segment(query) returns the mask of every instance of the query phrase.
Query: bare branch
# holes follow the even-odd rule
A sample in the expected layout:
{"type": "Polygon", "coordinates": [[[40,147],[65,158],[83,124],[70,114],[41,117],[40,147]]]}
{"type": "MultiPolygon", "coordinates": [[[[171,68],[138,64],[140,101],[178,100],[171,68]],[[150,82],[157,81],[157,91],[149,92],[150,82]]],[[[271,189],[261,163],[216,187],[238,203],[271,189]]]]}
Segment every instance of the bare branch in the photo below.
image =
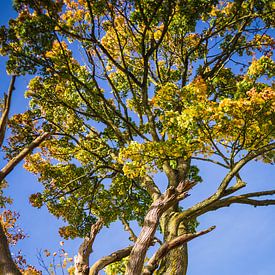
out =
{"type": "Polygon", "coordinates": [[[208,229],[191,234],[184,234],[177,237],[170,241],[165,242],[156,252],[150,259],[147,264],[143,272],[143,275],[148,275],[153,273],[158,267],[160,260],[170,251],[199,236],[206,234],[215,229],[215,226],[213,226],[209,228],[208,229]]]}
{"type": "MultiPolygon", "coordinates": [[[[208,208],[209,206],[212,210],[213,205],[216,205],[216,202],[219,203],[219,199],[223,196],[228,195],[228,191],[232,194],[233,189],[227,188],[233,178],[239,173],[240,169],[244,166],[250,161],[264,153],[275,149],[275,143],[271,143],[257,150],[251,151],[244,157],[238,162],[235,165],[227,175],[225,176],[217,190],[214,194],[202,201],[191,207],[178,215],[176,223],[179,224],[183,219],[192,217],[196,217],[200,214],[210,211],[208,208]]],[[[236,190],[238,190],[238,186],[235,186],[236,190]]],[[[218,205],[215,209],[219,209],[218,205]]],[[[224,206],[219,206],[222,207],[224,206]]]]}
{"type": "Polygon", "coordinates": [[[100,218],[96,223],[91,226],[90,235],[86,237],[85,238],[83,242],[80,246],[78,250],[78,255],[76,256],[75,263],[75,273],[76,275],[81,274],[86,274],[86,273],[89,268],[89,257],[92,252],[92,247],[97,234],[101,229],[103,225],[103,222],[100,218]]]}
{"type": "Polygon", "coordinates": [[[121,220],[124,226],[124,230],[129,232],[130,235],[129,240],[133,241],[134,243],[137,239],[137,237],[134,232],[125,218],[121,217],[121,220]]]}
{"type": "Polygon", "coordinates": [[[232,186],[225,190],[224,195],[225,196],[229,195],[241,189],[246,186],[246,183],[241,180],[238,179],[236,183],[232,186]]]}
{"type": "Polygon", "coordinates": [[[6,127],[8,122],[9,110],[10,112],[11,99],[14,88],[16,76],[14,75],[13,75],[11,80],[7,96],[5,93],[4,96],[4,104],[1,117],[0,120],[0,147],[2,146],[4,139],[6,131],[6,127]]]}
{"type": "Polygon", "coordinates": [[[125,248],[112,253],[113,254],[111,254],[100,259],[92,265],[89,271],[89,275],[97,275],[100,270],[101,270],[108,265],[115,262],[119,261],[124,258],[130,255],[131,252],[133,248],[133,246],[130,246],[125,248]]]}
{"type": "Polygon", "coordinates": [[[236,174],[240,171],[240,169],[250,161],[260,155],[264,153],[272,150],[275,149],[275,143],[271,143],[267,145],[262,147],[257,150],[251,151],[243,158],[238,162],[236,164],[232,169],[226,176],[221,183],[216,193],[216,197],[217,195],[218,197],[223,194],[223,193],[226,189],[228,185],[236,174]]]}
{"type": "Polygon", "coordinates": [[[266,196],[275,195],[275,190],[269,190],[267,191],[253,192],[236,196],[232,196],[219,200],[213,202],[207,206],[203,208],[202,208],[194,214],[193,213],[190,217],[189,215],[188,218],[193,217],[191,218],[197,217],[201,215],[210,211],[214,211],[221,208],[230,206],[231,204],[235,203],[252,205],[256,207],[257,206],[262,206],[275,205],[275,200],[273,199],[256,200],[250,198],[258,197],[262,197],[266,196]]]}
{"type": "Polygon", "coordinates": [[[275,190],[270,190],[266,191],[255,192],[244,194],[241,195],[228,197],[217,202],[218,205],[222,207],[227,206],[228,206],[233,203],[250,204],[256,206],[262,206],[271,205],[275,204],[275,199],[257,200],[251,199],[249,198],[257,197],[261,197],[266,196],[275,195],[275,190]]]}
{"type": "Polygon", "coordinates": [[[223,167],[227,169],[230,167],[218,161],[206,158],[196,157],[192,157],[192,159],[204,161],[211,162],[218,165],[223,167]]]}

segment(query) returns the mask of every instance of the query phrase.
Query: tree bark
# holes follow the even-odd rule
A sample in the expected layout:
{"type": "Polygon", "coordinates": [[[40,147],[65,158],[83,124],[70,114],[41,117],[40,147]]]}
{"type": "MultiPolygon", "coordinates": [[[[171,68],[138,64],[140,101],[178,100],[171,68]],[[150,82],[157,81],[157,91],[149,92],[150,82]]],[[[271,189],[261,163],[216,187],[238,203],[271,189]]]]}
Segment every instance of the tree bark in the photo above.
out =
{"type": "Polygon", "coordinates": [[[21,161],[36,148],[48,137],[50,136],[50,133],[46,132],[39,136],[35,139],[21,151],[18,155],[13,158],[1,169],[0,174],[0,182],[17,166],[20,161],[21,161]]]}
{"type": "MultiPolygon", "coordinates": [[[[210,228],[195,233],[185,234],[179,236],[170,241],[164,242],[161,246],[149,260],[146,266],[142,275],[163,274],[163,273],[158,272],[154,273],[154,271],[158,269],[159,263],[163,257],[164,257],[170,252],[179,247],[185,247],[184,244],[199,236],[201,236],[210,232],[215,229],[215,226],[211,226],[210,228]]],[[[175,271],[171,270],[168,272],[173,272],[173,274],[177,274],[178,270],[182,269],[181,268],[180,266],[179,268],[175,269],[175,271]]]]}
{"type": "Polygon", "coordinates": [[[4,230],[1,223],[0,224],[0,274],[7,275],[21,275],[21,273],[13,261],[9,248],[8,241],[4,232],[4,230]]]}
{"type": "Polygon", "coordinates": [[[89,257],[92,252],[92,247],[96,236],[101,229],[103,225],[103,222],[100,218],[96,223],[91,226],[90,235],[86,237],[85,238],[83,242],[80,246],[78,250],[78,254],[75,258],[75,275],[88,275],[89,273],[89,257]]]}
{"type": "Polygon", "coordinates": [[[133,248],[133,246],[130,246],[123,249],[118,250],[107,256],[103,257],[96,262],[92,265],[89,271],[89,275],[98,275],[99,271],[101,270],[108,265],[115,262],[119,261],[128,256],[131,252],[133,248]]]}
{"type": "Polygon", "coordinates": [[[170,274],[177,275],[186,275],[187,271],[188,263],[188,247],[187,243],[186,243],[181,246],[172,250],[165,256],[163,262],[162,260],[160,269],[155,273],[158,275],[172,275],[170,274]]]}
{"type": "Polygon", "coordinates": [[[164,212],[175,204],[179,201],[189,195],[185,192],[185,188],[188,183],[182,181],[176,188],[172,186],[168,188],[164,194],[152,204],[144,220],[144,224],[135,244],[133,248],[129,257],[129,261],[127,266],[126,273],[128,275],[140,275],[142,272],[142,270],[146,253],[154,237],[160,218],[164,212]]]}
{"type": "MultiPolygon", "coordinates": [[[[172,274],[179,275],[186,275],[188,264],[188,244],[184,242],[184,244],[172,250],[164,256],[160,263],[160,266],[156,274],[161,275],[168,275],[172,274]]],[[[179,213],[179,208],[177,203],[174,206],[167,210],[161,218],[160,223],[164,237],[164,242],[168,242],[181,235],[188,233],[190,233],[185,230],[185,226],[182,224],[178,227],[175,220],[179,213]]],[[[186,180],[187,176],[190,166],[190,160],[186,160],[180,157],[177,161],[177,169],[173,169],[168,162],[164,164],[164,170],[168,178],[169,182],[169,186],[178,186],[179,183],[186,180]]],[[[190,181],[186,181],[187,183],[185,189],[188,192],[197,182],[190,181]]]]}
{"type": "MultiPolygon", "coordinates": [[[[160,263],[160,267],[156,274],[161,275],[167,275],[171,274],[180,275],[186,275],[187,271],[188,263],[188,244],[184,242],[184,244],[172,250],[162,259],[160,263]]],[[[162,222],[164,225],[164,242],[168,242],[179,236],[189,233],[186,229],[183,223],[177,229],[177,225],[175,222],[175,217],[177,216],[177,212],[173,212],[168,215],[164,216],[164,220],[162,222]]]]}
{"type": "Polygon", "coordinates": [[[8,119],[9,114],[10,110],[12,94],[14,89],[15,82],[16,76],[12,76],[7,96],[5,93],[4,96],[4,104],[1,117],[0,120],[0,147],[1,147],[4,141],[8,119]]]}

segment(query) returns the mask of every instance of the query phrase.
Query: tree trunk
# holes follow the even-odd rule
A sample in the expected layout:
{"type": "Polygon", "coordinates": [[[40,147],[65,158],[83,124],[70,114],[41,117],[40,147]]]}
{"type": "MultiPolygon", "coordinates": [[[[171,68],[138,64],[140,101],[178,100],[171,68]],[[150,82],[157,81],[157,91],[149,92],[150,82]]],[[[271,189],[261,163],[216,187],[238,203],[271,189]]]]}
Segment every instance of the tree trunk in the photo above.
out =
{"type": "Polygon", "coordinates": [[[21,275],[21,273],[13,261],[9,248],[8,241],[5,234],[1,222],[0,224],[0,274],[7,275],[21,275]]]}
{"type": "Polygon", "coordinates": [[[146,215],[144,220],[144,224],[139,235],[131,252],[129,257],[129,261],[127,265],[126,272],[127,275],[140,275],[142,272],[145,257],[148,249],[153,240],[160,219],[163,213],[169,209],[175,204],[179,201],[183,199],[187,196],[187,192],[185,192],[185,183],[181,182],[176,188],[172,186],[168,188],[162,196],[154,202],[151,205],[146,215]]]}
{"type": "MultiPolygon", "coordinates": [[[[161,260],[160,267],[156,273],[156,274],[161,275],[186,275],[187,271],[188,261],[188,247],[187,242],[181,246],[172,250],[161,260]]],[[[168,209],[161,218],[160,223],[164,237],[164,242],[170,241],[176,237],[186,233],[188,233],[183,223],[178,228],[173,219],[179,214],[179,208],[177,203],[172,208],[168,209]]],[[[169,182],[169,186],[178,186],[179,183],[186,180],[187,176],[190,166],[190,160],[186,160],[183,158],[179,158],[177,161],[177,169],[172,169],[169,163],[165,163],[163,168],[168,178],[169,182]]],[[[190,186],[186,186],[187,191],[192,188],[192,181],[190,186]]]]}
{"type": "Polygon", "coordinates": [[[186,275],[187,271],[188,261],[188,254],[187,243],[185,243],[185,244],[178,248],[171,250],[166,256],[161,263],[160,268],[157,272],[156,274],[159,275],[172,275],[170,274],[177,275],[186,275]]]}
{"type": "MultiPolygon", "coordinates": [[[[186,275],[187,271],[188,263],[188,247],[187,242],[181,246],[170,251],[162,260],[160,264],[160,267],[156,274],[161,275],[171,275],[169,274],[178,275],[186,275]]],[[[178,236],[188,233],[183,223],[177,229],[177,227],[174,221],[176,216],[177,216],[178,212],[173,212],[169,209],[167,213],[163,216],[163,220],[161,222],[163,230],[164,236],[164,241],[170,241],[178,236]]]]}
{"type": "Polygon", "coordinates": [[[75,270],[74,274],[77,275],[88,275],[89,273],[89,257],[83,257],[79,252],[78,254],[75,258],[75,270]]]}

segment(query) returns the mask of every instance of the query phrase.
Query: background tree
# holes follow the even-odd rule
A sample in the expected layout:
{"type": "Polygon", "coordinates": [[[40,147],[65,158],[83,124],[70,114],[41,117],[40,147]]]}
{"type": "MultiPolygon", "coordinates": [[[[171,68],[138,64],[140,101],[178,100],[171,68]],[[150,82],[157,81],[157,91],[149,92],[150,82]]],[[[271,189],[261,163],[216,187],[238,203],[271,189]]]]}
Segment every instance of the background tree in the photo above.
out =
{"type": "Polygon", "coordinates": [[[2,27],[0,37],[2,54],[9,55],[8,69],[15,74],[36,74],[29,84],[26,94],[30,99],[31,111],[14,117],[11,122],[13,134],[7,154],[10,158],[29,142],[30,133],[50,132],[52,136],[41,144],[41,150],[27,158],[25,168],[37,175],[44,186],[43,193],[33,194],[30,199],[34,206],[40,207],[45,203],[51,213],[67,221],[69,225],[60,229],[60,234],[66,238],[79,236],[85,238],[75,263],[75,274],[95,274],[106,266],[119,261],[128,256],[126,274],[187,274],[187,241],[213,229],[196,232],[197,218],[205,213],[236,203],[258,206],[275,204],[275,199],[265,198],[275,194],[275,190],[264,190],[256,192],[245,192],[246,183],[242,179],[241,170],[249,161],[256,160],[272,163],[274,154],[274,88],[270,79],[274,75],[275,67],[272,57],[274,42],[269,32],[273,24],[271,1],[164,1],[104,1],[50,1],[22,0],[13,2],[19,16],[10,22],[9,28],[2,27]],[[94,240],[102,226],[107,226],[119,219],[130,233],[133,245],[103,258],[90,267],[89,258],[94,240]],[[225,176],[211,195],[189,207],[184,203],[193,188],[200,184],[201,180],[195,160],[209,162],[225,170],[225,176]],[[144,263],[149,246],[156,244],[155,234],[157,230],[164,236],[153,257],[144,263]],[[133,220],[137,221],[142,228],[140,234],[136,237],[128,223],[133,220]],[[159,184],[157,173],[167,177],[166,188],[159,184]]]}
{"type": "MultiPolygon", "coordinates": [[[[26,263],[22,256],[19,254],[17,258],[17,264],[15,264],[9,249],[9,243],[14,245],[21,239],[25,238],[24,234],[21,230],[17,230],[16,222],[19,216],[18,213],[14,213],[9,210],[5,210],[0,215],[0,274],[21,274],[18,267],[23,267],[26,263]]],[[[21,161],[37,147],[50,134],[46,133],[42,133],[38,136],[32,136],[30,133],[29,142],[19,149],[17,148],[18,152],[14,155],[0,171],[0,207],[5,208],[7,203],[11,203],[11,199],[4,196],[3,190],[7,185],[5,178],[18,164],[21,161]]],[[[11,106],[12,95],[15,88],[15,82],[16,76],[12,75],[10,85],[7,94],[5,92],[1,107],[0,130],[0,148],[2,149],[5,139],[11,106]]],[[[29,272],[36,270],[32,267],[28,266],[29,272]]]]}

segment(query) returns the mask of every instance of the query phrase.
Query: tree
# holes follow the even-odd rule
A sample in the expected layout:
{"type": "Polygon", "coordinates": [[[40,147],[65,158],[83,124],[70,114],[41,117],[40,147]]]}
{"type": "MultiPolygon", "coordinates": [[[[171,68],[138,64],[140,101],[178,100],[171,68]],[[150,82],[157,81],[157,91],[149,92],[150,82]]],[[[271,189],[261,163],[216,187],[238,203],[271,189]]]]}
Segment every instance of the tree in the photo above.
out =
{"type": "Polygon", "coordinates": [[[44,188],[43,193],[32,194],[30,200],[37,208],[45,204],[51,213],[66,220],[69,225],[60,229],[60,234],[66,238],[84,237],[75,264],[75,274],[96,274],[106,266],[109,272],[132,274],[187,274],[187,241],[211,231],[214,227],[196,233],[197,218],[204,214],[236,203],[256,206],[275,205],[275,199],[266,198],[275,194],[275,190],[265,190],[247,193],[246,184],[242,179],[242,168],[248,163],[257,159],[271,164],[274,159],[274,86],[271,82],[275,67],[271,57],[275,45],[269,31],[274,24],[271,1],[245,1],[165,0],[117,1],[97,0],[59,1],[15,0],[14,5],[18,12],[18,18],[10,20],[9,28],[2,27],[0,35],[1,53],[9,56],[7,67],[11,73],[35,75],[29,84],[26,94],[30,99],[31,110],[14,117],[11,123],[13,134],[7,154],[11,157],[29,142],[30,133],[51,133],[40,146],[41,150],[27,157],[24,168],[37,175],[44,188]],[[89,258],[94,240],[102,227],[118,220],[122,221],[134,245],[112,253],[90,266],[89,258]],[[184,201],[202,180],[199,174],[199,163],[194,161],[209,162],[226,170],[225,176],[212,195],[188,208],[184,207],[184,201]],[[162,193],[156,175],[161,174],[167,178],[166,190],[162,193]],[[139,236],[135,235],[129,223],[134,220],[142,227],[139,236]],[[155,253],[149,260],[145,260],[149,246],[155,246],[155,253]],[[155,238],[156,230],[164,236],[162,241],[155,238]]]}
{"type": "MultiPolygon", "coordinates": [[[[15,223],[18,217],[16,213],[15,214],[10,211],[4,211],[0,216],[0,270],[1,274],[21,274],[18,268],[14,262],[11,255],[9,247],[9,243],[16,243],[20,239],[25,238],[21,231],[17,232],[8,232],[15,227],[15,223]]],[[[18,151],[8,162],[5,166],[1,168],[0,173],[0,208],[5,207],[7,203],[11,203],[10,198],[5,197],[2,190],[6,187],[6,183],[5,178],[26,156],[32,152],[32,150],[39,146],[44,139],[50,134],[48,133],[43,133],[40,135],[35,137],[33,136],[29,136],[29,142],[26,146],[22,147],[18,151]]],[[[7,94],[4,93],[4,97],[3,102],[1,105],[0,132],[0,148],[2,149],[4,143],[7,127],[9,120],[9,114],[10,112],[12,95],[15,88],[15,83],[16,77],[14,74],[11,79],[10,85],[7,94]]]]}

